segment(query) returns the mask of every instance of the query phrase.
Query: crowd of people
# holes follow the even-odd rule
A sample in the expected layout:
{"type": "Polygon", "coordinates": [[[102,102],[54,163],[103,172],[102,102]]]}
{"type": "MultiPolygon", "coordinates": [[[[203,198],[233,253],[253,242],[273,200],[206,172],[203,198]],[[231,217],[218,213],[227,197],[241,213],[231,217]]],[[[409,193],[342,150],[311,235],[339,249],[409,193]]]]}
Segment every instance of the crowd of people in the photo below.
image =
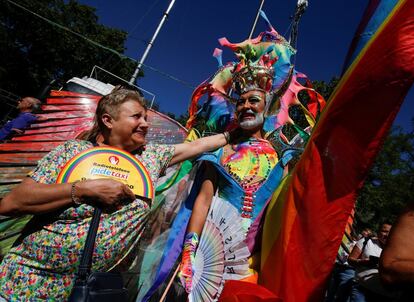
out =
{"type": "MultiPolygon", "coordinates": [[[[289,169],[289,161],[293,156],[290,150],[278,150],[265,134],[265,114],[272,101],[286,83],[282,81],[276,88],[273,83],[275,75],[274,64],[279,58],[266,53],[249,62],[247,53],[233,71],[230,88],[233,94],[224,97],[234,102],[233,130],[175,145],[147,144],[145,137],[149,127],[145,103],[139,92],[117,86],[110,94],[102,97],[97,107],[92,128],[79,139],[69,140],[48,153],[28,176],[0,201],[0,215],[13,216],[27,214],[34,215],[0,265],[0,301],[68,300],[74,285],[95,206],[104,209],[98,227],[92,261],[92,271],[105,272],[131,267],[145,232],[151,229],[150,222],[151,204],[135,195],[127,185],[112,179],[92,179],[69,183],[57,183],[57,177],[71,159],[83,151],[99,146],[115,147],[134,155],[147,169],[154,187],[168,166],[198,157],[198,188],[190,194],[193,204],[183,232],[168,235],[181,239],[180,244],[169,251],[170,266],[165,268],[166,276],[178,261],[178,278],[184,290],[174,296],[173,301],[185,300],[192,295],[191,301],[205,301],[195,295],[196,287],[201,277],[196,278],[196,254],[204,238],[215,235],[205,227],[217,214],[216,209],[225,209],[216,230],[224,224],[227,236],[219,252],[226,253],[226,263],[220,273],[221,283],[209,293],[211,302],[218,297],[229,280],[236,280],[257,285],[260,266],[257,241],[260,241],[261,222],[267,203],[289,169]]],[[[389,222],[382,223],[376,234],[368,229],[362,230],[361,235],[351,239],[337,258],[325,302],[354,302],[409,301],[412,297],[406,285],[414,283],[414,241],[410,241],[414,227],[414,208],[412,204],[398,220],[393,228],[389,222]]],[[[33,113],[41,102],[33,98],[23,98],[19,103],[20,115],[0,130],[0,139],[4,140],[14,133],[18,133],[38,118],[33,113]]]]}
{"type": "Polygon", "coordinates": [[[353,236],[346,247],[341,247],[331,277],[326,295],[325,302],[393,302],[413,301],[413,292],[409,286],[413,284],[414,269],[413,265],[414,257],[414,245],[410,238],[414,229],[414,209],[412,203],[401,215],[393,227],[390,222],[383,222],[376,233],[367,228],[363,230],[357,238],[353,236]]]}

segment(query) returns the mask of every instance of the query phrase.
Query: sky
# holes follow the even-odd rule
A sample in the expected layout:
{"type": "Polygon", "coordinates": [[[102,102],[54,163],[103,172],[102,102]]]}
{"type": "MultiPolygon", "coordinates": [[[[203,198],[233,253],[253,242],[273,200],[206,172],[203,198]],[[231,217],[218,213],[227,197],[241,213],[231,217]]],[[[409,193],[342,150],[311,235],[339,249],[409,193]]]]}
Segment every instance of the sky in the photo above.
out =
{"type": "MultiPolygon", "coordinates": [[[[217,61],[212,56],[214,48],[219,47],[218,38],[225,37],[231,42],[241,42],[248,37],[260,0],[215,0],[203,1],[177,0],[170,13],[168,20],[160,32],[145,62],[144,63],[181,81],[177,81],[144,67],[145,77],[138,79],[139,86],[155,94],[161,110],[165,112],[171,112],[177,115],[184,113],[187,109],[193,88],[200,84],[217,70],[217,61]]],[[[312,80],[320,80],[329,81],[332,77],[340,75],[347,50],[367,4],[369,0],[310,0],[308,8],[300,22],[296,62],[296,69],[304,73],[312,80]]],[[[144,52],[146,46],[145,41],[149,41],[171,0],[155,0],[151,1],[123,0],[114,1],[100,0],[79,0],[80,3],[95,7],[99,22],[107,26],[118,28],[128,32],[126,55],[138,60],[144,52]]],[[[263,9],[276,30],[287,38],[291,15],[294,13],[296,0],[266,0],[263,9]]],[[[411,89],[394,123],[401,126],[407,131],[412,129],[411,119],[414,115],[414,89],[411,89]]],[[[254,36],[266,29],[264,22],[259,20],[254,36]]],[[[230,50],[224,50],[223,63],[233,60],[230,50]]]]}

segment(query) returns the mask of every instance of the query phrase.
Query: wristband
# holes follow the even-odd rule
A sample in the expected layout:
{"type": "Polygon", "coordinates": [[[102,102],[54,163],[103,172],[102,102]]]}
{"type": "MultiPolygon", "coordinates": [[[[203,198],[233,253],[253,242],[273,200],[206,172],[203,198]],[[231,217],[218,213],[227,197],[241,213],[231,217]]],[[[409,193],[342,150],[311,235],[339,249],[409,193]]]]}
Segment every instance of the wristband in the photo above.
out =
{"type": "Polygon", "coordinates": [[[226,131],[221,134],[223,134],[227,144],[230,142],[230,133],[227,131],[226,131]]]}
{"type": "Polygon", "coordinates": [[[76,195],[76,186],[75,188],[76,184],[80,181],[76,181],[72,183],[71,188],[71,198],[73,203],[77,206],[81,205],[82,203],[81,204],[81,199],[77,196],[76,195]]]}

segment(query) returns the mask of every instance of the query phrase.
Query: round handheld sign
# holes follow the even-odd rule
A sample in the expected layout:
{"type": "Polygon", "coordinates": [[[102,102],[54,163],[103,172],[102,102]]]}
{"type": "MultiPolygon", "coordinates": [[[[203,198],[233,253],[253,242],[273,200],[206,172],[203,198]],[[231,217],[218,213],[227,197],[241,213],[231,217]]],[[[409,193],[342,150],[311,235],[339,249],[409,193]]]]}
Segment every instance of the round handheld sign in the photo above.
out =
{"type": "Polygon", "coordinates": [[[68,161],[59,174],[57,179],[57,183],[69,183],[82,180],[91,179],[108,178],[116,180],[126,184],[135,195],[149,199],[154,198],[154,188],[149,173],[141,162],[131,154],[123,150],[112,147],[95,147],[82,152],[78,154],[69,161],[68,161]]]}

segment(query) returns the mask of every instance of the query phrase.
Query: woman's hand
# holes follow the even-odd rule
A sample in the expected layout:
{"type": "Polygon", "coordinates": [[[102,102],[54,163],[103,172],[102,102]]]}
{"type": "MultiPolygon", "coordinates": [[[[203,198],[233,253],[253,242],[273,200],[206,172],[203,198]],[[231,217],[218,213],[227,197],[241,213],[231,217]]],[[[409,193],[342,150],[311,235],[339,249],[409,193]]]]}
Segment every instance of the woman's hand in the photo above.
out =
{"type": "Polygon", "coordinates": [[[118,181],[110,179],[96,179],[94,180],[87,180],[79,182],[75,184],[75,195],[80,198],[82,202],[89,203],[98,203],[105,207],[113,207],[125,203],[132,202],[135,198],[134,193],[130,190],[128,186],[118,181]]]}
{"type": "MultiPolygon", "coordinates": [[[[49,212],[66,207],[73,206],[74,202],[72,198],[72,183],[52,184],[46,184],[38,183],[30,178],[26,178],[0,201],[0,215],[13,216],[25,214],[40,214],[49,212]]],[[[74,190],[75,197],[79,197],[82,202],[98,203],[105,207],[115,207],[124,202],[129,202],[134,200],[135,196],[127,186],[117,181],[109,179],[97,179],[95,180],[88,180],[76,183],[74,190]]]]}

